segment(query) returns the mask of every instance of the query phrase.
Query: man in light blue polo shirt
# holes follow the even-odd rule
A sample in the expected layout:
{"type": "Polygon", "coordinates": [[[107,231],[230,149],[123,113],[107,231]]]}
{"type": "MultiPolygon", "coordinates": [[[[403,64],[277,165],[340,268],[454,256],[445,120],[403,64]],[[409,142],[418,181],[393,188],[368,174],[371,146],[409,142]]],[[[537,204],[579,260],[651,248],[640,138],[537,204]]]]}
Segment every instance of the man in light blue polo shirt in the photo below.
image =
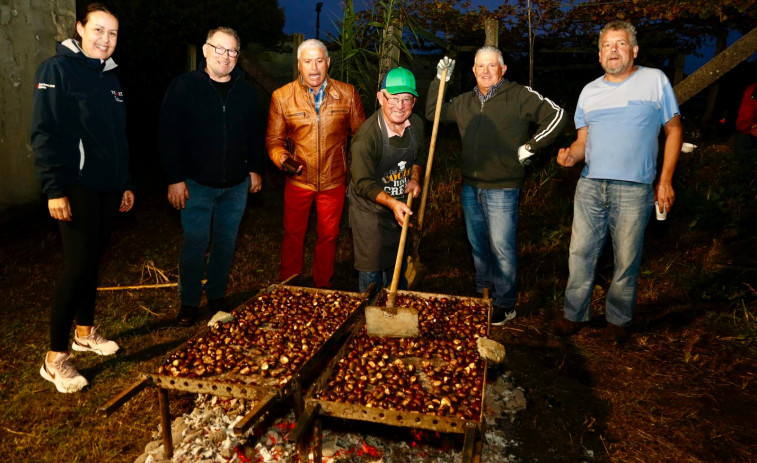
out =
{"type": "Polygon", "coordinates": [[[585,164],[576,188],[569,262],[570,273],[566,289],[563,318],[552,327],[553,333],[564,336],[575,333],[590,320],[590,304],[597,262],[609,232],[613,242],[615,270],[606,299],[606,319],[605,338],[620,344],[627,339],[627,328],[632,319],[637,291],[644,232],[656,200],[661,210],[670,211],[675,200],[672,179],[682,142],[682,129],[677,102],[669,80],[660,70],[633,65],[638,52],[635,27],[625,21],[613,21],[605,26],[599,33],[599,60],[606,74],[585,86],[579,98],[575,116],[577,139],[567,148],[559,149],[557,162],[568,168],[583,160],[585,164]],[[659,131],[662,126],[666,137],[662,167],[657,184],[653,186],[656,175],[659,131]]]}

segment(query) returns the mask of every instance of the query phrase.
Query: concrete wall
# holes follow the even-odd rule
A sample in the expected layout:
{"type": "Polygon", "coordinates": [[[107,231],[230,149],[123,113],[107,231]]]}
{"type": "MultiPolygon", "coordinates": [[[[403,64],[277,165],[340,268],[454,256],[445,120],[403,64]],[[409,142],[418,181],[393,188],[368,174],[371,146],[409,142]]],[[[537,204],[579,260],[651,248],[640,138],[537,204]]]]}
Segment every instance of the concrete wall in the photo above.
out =
{"type": "Polygon", "coordinates": [[[37,203],[41,200],[39,185],[34,173],[33,156],[29,141],[29,133],[34,73],[39,63],[55,53],[55,42],[70,37],[75,23],[75,0],[0,0],[0,219],[8,211],[16,206],[24,206],[37,203]]]}

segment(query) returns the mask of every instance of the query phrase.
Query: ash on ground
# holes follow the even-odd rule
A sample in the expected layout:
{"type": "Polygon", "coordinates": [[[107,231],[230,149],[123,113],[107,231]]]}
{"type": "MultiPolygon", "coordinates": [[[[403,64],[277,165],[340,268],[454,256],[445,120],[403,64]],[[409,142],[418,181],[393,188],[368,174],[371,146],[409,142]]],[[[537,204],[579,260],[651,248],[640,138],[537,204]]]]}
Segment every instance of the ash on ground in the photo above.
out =
{"type": "MultiPolygon", "coordinates": [[[[175,419],[172,424],[174,455],[170,460],[164,458],[160,425],[153,436],[154,440],[145,446],[145,452],[133,463],[183,463],[187,462],[220,463],[276,462],[291,463],[299,461],[296,444],[286,440],[295,425],[294,411],[283,410],[274,418],[263,418],[265,424],[256,426],[242,435],[235,435],[233,427],[253,406],[251,402],[238,399],[222,399],[213,396],[199,395],[191,412],[175,419]]],[[[324,419],[322,438],[322,462],[327,463],[396,463],[414,461],[423,462],[456,463],[461,461],[463,435],[442,434],[431,431],[381,425],[374,423],[324,419]]],[[[490,375],[487,382],[484,415],[486,422],[481,461],[493,463],[515,463],[520,461],[511,453],[520,444],[508,437],[501,428],[502,422],[512,422],[518,412],[525,409],[527,403],[524,390],[515,386],[509,372],[490,375]]]]}

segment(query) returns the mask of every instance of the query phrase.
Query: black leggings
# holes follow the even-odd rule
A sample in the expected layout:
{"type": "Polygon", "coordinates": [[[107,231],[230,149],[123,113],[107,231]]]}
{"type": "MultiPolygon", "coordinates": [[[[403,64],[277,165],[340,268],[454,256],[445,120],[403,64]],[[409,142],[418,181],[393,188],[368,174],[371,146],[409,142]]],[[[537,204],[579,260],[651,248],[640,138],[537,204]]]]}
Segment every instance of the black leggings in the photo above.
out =
{"type": "Polygon", "coordinates": [[[77,325],[90,326],[94,324],[94,309],[100,258],[105,249],[122,197],[121,192],[101,192],[72,185],[68,191],[68,198],[72,213],[72,222],[58,221],[63,245],[64,263],[63,269],[56,283],[51,312],[50,338],[52,351],[67,352],[72,323],[76,320],[77,325]]]}

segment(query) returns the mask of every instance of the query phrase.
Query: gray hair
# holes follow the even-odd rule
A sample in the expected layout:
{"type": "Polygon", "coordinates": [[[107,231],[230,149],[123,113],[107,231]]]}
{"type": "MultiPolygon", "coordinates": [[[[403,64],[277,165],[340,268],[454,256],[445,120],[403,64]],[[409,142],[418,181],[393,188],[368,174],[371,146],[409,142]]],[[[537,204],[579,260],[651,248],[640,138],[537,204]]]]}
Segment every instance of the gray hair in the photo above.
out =
{"type": "Polygon", "coordinates": [[[607,24],[601,29],[599,33],[598,46],[601,51],[602,45],[602,36],[609,31],[624,31],[628,33],[632,47],[638,46],[636,33],[636,29],[633,25],[626,21],[619,20],[615,20],[607,24]]]}
{"type": "Polygon", "coordinates": [[[214,28],[210,30],[207,35],[206,41],[210,41],[214,35],[218,32],[220,32],[228,35],[234,37],[237,42],[237,47],[241,49],[241,43],[237,32],[234,28],[223,26],[219,26],[221,27],[214,28]]]}
{"type": "Polygon", "coordinates": [[[328,50],[324,43],[319,40],[315,39],[309,39],[302,42],[299,46],[297,50],[297,60],[299,61],[301,54],[301,50],[308,48],[319,48],[325,53],[325,57],[328,58],[329,55],[328,50]]]}
{"type": "Polygon", "coordinates": [[[488,45],[478,49],[475,55],[474,61],[474,65],[476,64],[479,57],[479,55],[491,53],[497,54],[500,66],[504,66],[504,60],[501,52],[498,48],[488,45]]]}

